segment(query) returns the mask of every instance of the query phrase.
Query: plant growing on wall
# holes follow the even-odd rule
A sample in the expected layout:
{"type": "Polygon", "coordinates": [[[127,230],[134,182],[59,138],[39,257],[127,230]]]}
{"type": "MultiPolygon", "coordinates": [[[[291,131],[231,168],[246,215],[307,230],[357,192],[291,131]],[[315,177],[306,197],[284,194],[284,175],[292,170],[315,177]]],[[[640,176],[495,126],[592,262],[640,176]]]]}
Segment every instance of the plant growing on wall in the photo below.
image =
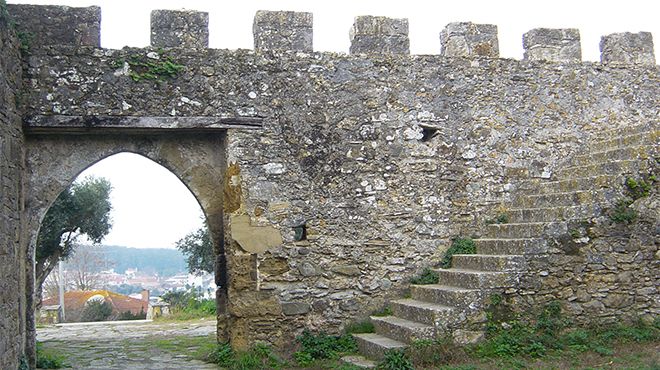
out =
{"type": "Polygon", "coordinates": [[[67,258],[73,254],[76,244],[76,240],[83,235],[93,242],[98,244],[111,229],[110,211],[112,207],[109,198],[112,186],[109,181],[103,178],[90,177],[80,182],[76,182],[62,192],[47,212],[43,220],[39,231],[36,248],[35,284],[36,302],[40,302],[42,289],[45,279],[56,266],[59,261],[67,258]]]}

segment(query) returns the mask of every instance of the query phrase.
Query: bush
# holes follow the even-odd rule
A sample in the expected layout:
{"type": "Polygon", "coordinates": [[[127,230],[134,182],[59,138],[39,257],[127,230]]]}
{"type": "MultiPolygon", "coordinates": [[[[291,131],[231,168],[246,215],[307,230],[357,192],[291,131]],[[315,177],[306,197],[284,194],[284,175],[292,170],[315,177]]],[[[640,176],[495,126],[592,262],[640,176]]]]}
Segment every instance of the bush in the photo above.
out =
{"type": "Polygon", "coordinates": [[[146,319],[146,314],[142,308],[139,314],[133,314],[132,312],[128,311],[122,312],[117,318],[117,320],[141,320],[146,319]]]}
{"type": "Polygon", "coordinates": [[[364,321],[353,323],[347,326],[346,325],[345,332],[348,334],[370,333],[374,333],[375,329],[374,325],[371,321],[365,320],[367,321],[364,321]]]}
{"type": "Polygon", "coordinates": [[[86,304],[82,312],[80,321],[86,322],[97,321],[102,321],[106,320],[111,316],[112,312],[112,308],[110,304],[104,301],[90,301],[86,303],[86,304]]]}
{"type": "Polygon", "coordinates": [[[162,300],[170,304],[170,316],[164,317],[162,319],[186,320],[207,317],[216,315],[216,304],[215,300],[202,298],[200,293],[193,289],[186,291],[167,292],[162,296],[162,300]]]}
{"type": "Polygon", "coordinates": [[[234,352],[229,344],[218,344],[216,348],[207,356],[206,361],[217,364],[221,367],[233,370],[250,370],[273,369],[281,369],[287,364],[274,354],[272,352],[269,346],[265,344],[257,344],[252,348],[245,352],[234,352]]]}
{"type": "Polygon", "coordinates": [[[411,360],[408,357],[403,350],[390,350],[385,353],[383,360],[378,364],[378,369],[387,370],[415,370],[411,360]]]}
{"type": "Polygon", "coordinates": [[[450,268],[452,263],[452,256],[455,254],[476,254],[476,246],[474,242],[471,238],[455,238],[449,248],[446,252],[441,262],[441,267],[446,268],[450,268]]]}
{"type": "Polygon", "coordinates": [[[410,282],[411,284],[420,285],[437,284],[439,281],[439,277],[437,273],[429,268],[425,268],[419,276],[411,279],[410,282]]]}
{"type": "Polygon", "coordinates": [[[58,369],[66,367],[70,367],[65,363],[65,357],[42,348],[42,343],[38,342],[36,344],[36,364],[37,368],[44,369],[58,369]]]}
{"type": "Polygon", "coordinates": [[[297,362],[299,359],[308,363],[304,364],[298,363],[302,366],[308,366],[313,360],[324,359],[335,359],[346,353],[354,353],[357,349],[357,345],[354,338],[349,334],[344,334],[340,336],[332,336],[322,332],[317,334],[306,330],[295,339],[301,346],[301,350],[293,354],[297,362]]]}

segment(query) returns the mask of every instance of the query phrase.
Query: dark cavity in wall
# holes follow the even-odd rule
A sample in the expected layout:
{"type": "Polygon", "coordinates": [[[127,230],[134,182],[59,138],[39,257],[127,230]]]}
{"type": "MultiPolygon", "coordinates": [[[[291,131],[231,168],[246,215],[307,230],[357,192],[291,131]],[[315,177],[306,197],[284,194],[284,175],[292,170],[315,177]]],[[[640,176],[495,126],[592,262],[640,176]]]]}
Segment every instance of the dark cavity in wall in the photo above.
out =
{"type": "Polygon", "coordinates": [[[293,227],[294,233],[294,239],[295,241],[299,241],[306,240],[307,238],[307,229],[305,224],[303,224],[293,227]]]}
{"type": "Polygon", "coordinates": [[[427,142],[434,138],[434,137],[438,135],[438,128],[426,126],[422,126],[422,131],[423,137],[419,140],[422,142],[427,142]]]}

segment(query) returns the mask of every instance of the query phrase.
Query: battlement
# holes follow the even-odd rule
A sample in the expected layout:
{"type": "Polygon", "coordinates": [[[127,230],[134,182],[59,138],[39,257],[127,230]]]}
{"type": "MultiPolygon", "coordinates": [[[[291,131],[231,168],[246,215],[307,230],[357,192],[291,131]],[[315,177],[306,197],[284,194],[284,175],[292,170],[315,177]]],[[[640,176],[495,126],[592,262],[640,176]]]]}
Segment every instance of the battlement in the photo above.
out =
{"type": "MultiPolygon", "coordinates": [[[[78,8],[63,6],[15,5],[8,5],[9,11],[16,21],[19,30],[35,35],[32,46],[61,45],[100,46],[100,31],[101,9],[97,7],[78,8]]],[[[257,11],[253,25],[254,47],[257,51],[275,50],[280,51],[313,52],[313,17],[312,13],[284,11],[257,11]]],[[[357,16],[349,33],[351,54],[410,54],[409,26],[407,19],[370,16],[357,16]]],[[[208,13],[192,11],[154,10],[151,14],[151,45],[158,47],[207,48],[209,36],[208,25],[208,13]]],[[[477,58],[499,58],[499,43],[496,25],[457,22],[448,24],[440,33],[439,54],[446,57],[477,58]]],[[[558,29],[536,28],[523,35],[524,60],[563,63],[576,63],[582,60],[580,37],[578,29],[558,29]]],[[[620,33],[603,36],[600,45],[602,63],[625,65],[656,65],[652,37],[650,32],[620,33]]]]}

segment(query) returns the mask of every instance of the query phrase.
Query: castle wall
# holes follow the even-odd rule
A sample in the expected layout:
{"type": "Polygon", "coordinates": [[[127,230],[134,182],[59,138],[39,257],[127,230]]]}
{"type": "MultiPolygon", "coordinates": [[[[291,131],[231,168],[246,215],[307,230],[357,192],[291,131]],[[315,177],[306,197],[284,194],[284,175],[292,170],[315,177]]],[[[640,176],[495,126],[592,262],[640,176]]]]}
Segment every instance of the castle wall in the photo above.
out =
{"type": "MultiPolygon", "coordinates": [[[[362,19],[353,30],[354,55],[311,52],[311,15],[261,13],[255,24],[257,51],[205,49],[188,35],[178,40],[192,48],[110,50],[84,46],[45,46],[31,51],[25,81],[30,87],[25,98],[28,115],[211,116],[265,117],[262,130],[227,132],[227,169],[224,190],[228,286],[229,334],[238,348],[257,338],[284,347],[303,327],[336,331],[344,324],[369,314],[406,288],[408,279],[423,267],[436,263],[453,236],[481,236],[486,218],[494,215],[497,206],[513,199],[520,179],[549,179],[563,163],[603,130],[643,123],[657,124],[660,108],[658,102],[659,68],[647,58],[616,57],[616,47],[608,44],[608,63],[586,63],[579,60],[579,36],[573,29],[560,32],[537,29],[526,37],[527,60],[497,59],[497,40],[493,38],[494,28],[459,24],[443,35],[443,55],[411,56],[407,53],[407,22],[376,17],[362,19]],[[144,79],[146,64],[166,61],[182,67],[174,78],[144,79]],[[271,21],[284,28],[291,22],[292,32],[273,33],[271,21]],[[622,60],[643,60],[640,64],[616,64],[622,60]]],[[[585,260],[560,257],[552,265],[570,264],[577,269],[585,260]]],[[[531,286],[538,283],[532,278],[520,291],[541,292],[539,302],[551,296],[531,286]]],[[[625,284],[607,285],[616,290],[628,289],[625,284]]],[[[635,309],[616,306],[620,312],[635,309]]]]}
{"type": "Polygon", "coordinates": [[[24,351],[25,341],[25,275],[26,261],[25,252],[21,247],[21,223],[20,216],[22,208],[22,176],[24,141],[21,129],[21,119],[17,109],[17,102],[20,98],[18,91],[21,86],[21,65],[18,41],[8,21],[5,5],[0,3],[0,174],[0,323],[0,369],[16,369],[24,351]]]}

